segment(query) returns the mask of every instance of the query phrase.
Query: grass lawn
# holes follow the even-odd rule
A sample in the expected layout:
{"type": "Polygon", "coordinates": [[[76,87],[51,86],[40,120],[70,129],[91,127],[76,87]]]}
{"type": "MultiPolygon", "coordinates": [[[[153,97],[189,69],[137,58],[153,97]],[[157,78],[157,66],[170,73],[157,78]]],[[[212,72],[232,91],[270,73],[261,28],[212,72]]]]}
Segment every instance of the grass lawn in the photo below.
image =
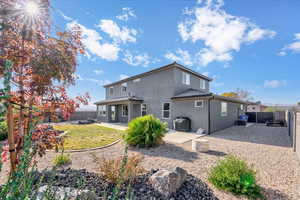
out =
{"type": "Polygon", "coordinates": [[[58,125],[54,126],[54,129],[63,131],[67,131],[67,133],[64,138],[64,146],[65,150],[76,150],[90,148],[94,148],[104,146],[110,144],[115,141],[121,138],[123,131],[105,127],[93,124],[89,125],[58,125]]]}

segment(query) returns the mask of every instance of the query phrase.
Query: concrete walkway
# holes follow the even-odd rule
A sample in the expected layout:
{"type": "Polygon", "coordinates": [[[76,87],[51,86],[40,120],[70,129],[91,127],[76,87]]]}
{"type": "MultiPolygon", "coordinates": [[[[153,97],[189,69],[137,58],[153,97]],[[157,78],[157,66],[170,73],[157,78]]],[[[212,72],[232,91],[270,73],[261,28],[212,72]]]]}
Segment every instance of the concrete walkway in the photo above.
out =
{"type": "Polygon", "coordinates": [[[164,136],[163,140],[168,143],[178,144],[182,144],[188,142],[189,142],[194,139],[205,136],[204,134],[199,134],[187,132],[183,132],[172,130],[171,130],[164,136]]]}
{"type": "Polygon", "coordinates": [[[119,130],[123,130],[123,131],[127,129],[128,128],[127,124],[123,123],[110,123],[100,122],[102,123],[97,123],[97,125],[109,128],[111,128],[119,130]]]}

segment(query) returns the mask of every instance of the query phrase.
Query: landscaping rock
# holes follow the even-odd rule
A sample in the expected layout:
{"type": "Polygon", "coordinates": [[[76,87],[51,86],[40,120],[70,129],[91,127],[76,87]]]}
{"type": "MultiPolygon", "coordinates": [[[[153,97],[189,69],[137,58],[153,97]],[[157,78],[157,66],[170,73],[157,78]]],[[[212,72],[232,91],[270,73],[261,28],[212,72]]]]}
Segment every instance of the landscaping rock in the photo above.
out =
{"type": "Polygon", "coordinates": [[[170,197],[173,194],[178,190],[185,181],[187,176],[187,172],[183,169],[179,167],[177,167],[172,171],[164,169],[158,171],[150,177],[150,182],[154,189],[159,192],[166,198],[170,197]]]}
{"type": "Polygon", "coordinates": [[[50,196],[51,197],[50,199],[63,200],[67,199],[70,200],[80,199],[81,200],[96,200],[97,198],[95,193],[91,191],[87,190],[81,190],[73,188],[68,187],[64,187],[50,186],[44,185],[38,189],[38,191],[36,199],[39,200],[45,200],[50,198],[48,197],[50,196]]]}
{"type": "MultiPolygon", "coordinates": [[[[61,187],[69,187],[83,190],[94,191],[98,199],[104,199],[103,195],[106,194],[106,199],[113,198],[116,184],[111,183],[107,182],[104,178],[95,173],[88,172],[84,169],[80,170],[70,169],[62,169],[64,170],[52,171],[46,171],[37,174],[37,177],[43,177],[43,184],[50,184],[54,186],[61,187]]],[[[155,189],[154,189],[149,180],[152,175],[160,170],[153,169],[152,170],[142,175],[140,175],[130,182],[126,182],[120,185],[119,191],[119,195],[117,197],[118,200],[128,200],[128,196],[133,196],[133,200],[164,200],[167,198],[155,189]]],[[[184,182],[180,188],[167,199],[170,200],[218,200],[206,183],[195,177],[190,174],[187,174],[184,182]]]]}

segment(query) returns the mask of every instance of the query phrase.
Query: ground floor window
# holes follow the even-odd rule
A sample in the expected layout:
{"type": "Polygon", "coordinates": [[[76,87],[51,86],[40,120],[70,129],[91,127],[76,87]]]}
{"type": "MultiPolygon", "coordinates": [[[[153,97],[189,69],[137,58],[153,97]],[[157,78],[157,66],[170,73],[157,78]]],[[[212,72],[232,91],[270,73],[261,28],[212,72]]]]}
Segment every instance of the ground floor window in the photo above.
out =
{"type": "Polygon", "coordinates": [[[143,116],[147,115],[147,105],[145,104],[141,104],[141,116],[143,116]]]}
{"type": "Polygon", "coordinates": [[[128,105],[122,105],[122,115],[123,117],[127,117],[128,115],[128,105]]]}
{"type": "Polygon", "coordinates": [[[106,105],[100,105],[102,106],[98,106],[98,114],[101,116],[106,116],[106,105]]]}
{"type": "Polygon", "coordinates": [[[195,107],[201,107],[202,109],[203,105],[203,100],[196,100],[195,103],[195,107]]]}
{"type": "Polygon", "coordinates": [[[165,119],[169,119],[170,117],[170,103],[163,103],[162,106],[162,118],[165,119]]]}
{"type": "Polygon", "coordinates": [[[221,102],[221,116],[227,116],[227,102],[221,102]]]}

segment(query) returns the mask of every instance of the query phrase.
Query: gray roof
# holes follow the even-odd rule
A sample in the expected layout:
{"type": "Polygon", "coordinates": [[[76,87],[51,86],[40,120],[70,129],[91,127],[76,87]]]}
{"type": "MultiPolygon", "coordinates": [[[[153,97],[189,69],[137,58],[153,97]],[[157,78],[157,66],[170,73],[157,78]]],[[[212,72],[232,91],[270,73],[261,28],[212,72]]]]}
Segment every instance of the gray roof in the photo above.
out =
{"type": "Polygon", "coordinates": [[[232,102],[235,103],[245,104],[249,104],[252,102],[244,101],[239,99],[226,97],[214,94],[209,92],[205,92],[198,90],[190,88],[191,89],[188,89],[179,94],[176,95],[171,98],[172,99],[176,100],[177,99],[191,98],[198,97],[208,97],[214,99],[215,99],[232,102]]]}
{"type": "Polygon", "coordinates": [[[133,96],[131,97],[124,97],[120,98],[108,99],[96,102],[93,104],[99,105],[115,103],[123,102],[132,101],[138,101],[142,102],[144,100],[133,96]]]}
{"type": "Polygon", "coordinates": [[[188,89],[179,94],[176,95],[171,98],[174,99],[179,98],[192,97],[199,97],[210,96],[213,94],[209,92],[203,92],[195,89],[189,88],[191,89],[188,89]]]}
{"type": "Polygon", "coordinates": [[[182,70],[190,73],[200,78],[202,78],[209,81],[212,81],[212,79],[199,73],[194,71],[175,62],[172,63],[158,68],[157,68],[140,74],[129,77],[128,78],[117,81],[103,86],[103,87],[107,87],[122,83],[132,80],[140,78],[151,74],[156,73],[160,71],[166,70],[171,68],[176,67],[182,70]]]}

